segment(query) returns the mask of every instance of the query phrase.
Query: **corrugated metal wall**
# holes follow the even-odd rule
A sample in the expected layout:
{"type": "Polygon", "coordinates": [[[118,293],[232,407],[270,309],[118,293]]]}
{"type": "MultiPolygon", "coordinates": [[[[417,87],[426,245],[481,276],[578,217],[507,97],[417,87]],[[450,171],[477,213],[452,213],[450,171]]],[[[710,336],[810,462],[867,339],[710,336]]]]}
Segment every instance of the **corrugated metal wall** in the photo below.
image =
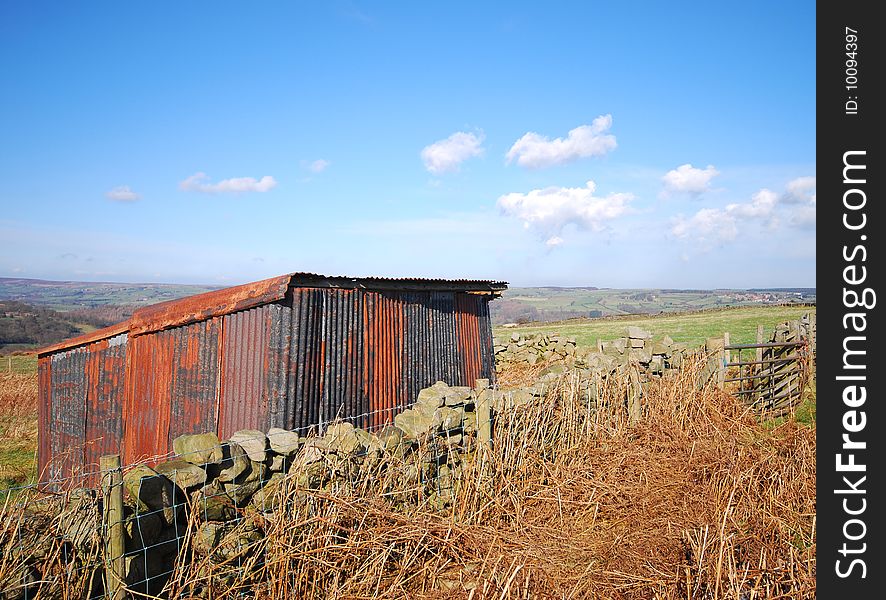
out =
{"type": "Polygon", "coordinates": [[[286,299],[161,330],[132,335],[128,340],[125,334],[41,357],[39,367],[41,405],[40,465],[73,449],[71,461],[53,461],[52,479],[67,475],[75,464],[97,464],[100,455],[115,452],[122,442],[124,464],[167,453],[174,438],[184,433],[216,431],[223,440],[239,429],[302,429],[338,418],[350,419],[359,427],[378,427],[393,420],[394,415],[415,400],[419,390],[441,379],[452,385],[472,385],[478,377],[494,378],[491,326],[487,295],[447,291],[370,291],[361,289],[293,288],[286,299]]]}
{"type": "Polygon", "coordinates": [[[40,438],[38,448],[38,467],[42,480],[52,480],[97,470],[100,456],[118,451],[122,433],[122,414],[127,354],[127,334],[122,334],[66,351],[40,358],[38,362],[38,376],[40,395],[40,438]]]}

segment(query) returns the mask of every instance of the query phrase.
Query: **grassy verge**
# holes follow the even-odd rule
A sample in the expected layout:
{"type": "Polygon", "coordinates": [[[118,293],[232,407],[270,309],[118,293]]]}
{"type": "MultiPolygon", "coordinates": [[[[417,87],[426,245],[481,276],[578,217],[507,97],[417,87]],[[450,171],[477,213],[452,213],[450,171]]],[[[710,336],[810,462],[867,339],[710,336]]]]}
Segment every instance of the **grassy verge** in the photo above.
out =
{"type": "Polygon", "coordinates": [[[36,466],[37,422],[37,383],[35,374],[0,374],[0,490],[25,484],[34,481],[36,466]]]}
{"type": "Polygon", "coordinates": [[[550,331],[575,338],[579,346],[594,347],[597,339],[610,340],[624,335],[624,328],[630,325],[638,326],[657,335],[668,335],[677,342],[684,342],[694,346],[702,345],[707,337],[722,337],[724,332],[729,332],[731,343],[753,343],[756,339],[756,327],[761,324],[764,328],[764,335],[768,336],[778,323],[799,318],[804,314],[816,312],[814,307],[771,306],[754,306],[693,313],[657,315],[653,316],[641,315],[599,319],[578,319],[552,323],[527,324],[512,328],[494,327],[495,337],[508,336],[513,333],[531,335],[550,331]]]}

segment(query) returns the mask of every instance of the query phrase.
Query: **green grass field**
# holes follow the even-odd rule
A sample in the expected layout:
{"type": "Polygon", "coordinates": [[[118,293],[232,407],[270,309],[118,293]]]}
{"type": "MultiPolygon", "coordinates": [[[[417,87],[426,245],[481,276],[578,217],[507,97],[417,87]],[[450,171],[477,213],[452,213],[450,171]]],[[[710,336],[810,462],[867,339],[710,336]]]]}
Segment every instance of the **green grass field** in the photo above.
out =
{"type": "Polygon", "coordinates": [[[37,370],[37,360],[36,355],[32,354],[26,355],[4,355],[0,356],[0,374],[35,374],[37,370]]]}
{"type": "Polygon", "coordinates": [[[674,341],[688,343],[690,347],[703,345],[707,337],[722,337],[724,332],[729,332],[731,343],[751,343],[755,341],[757,325],[762,325],[767,338],[778,323],[800,318],[804,314],[815,312],[815,308],[807,306],[754,306],[731,308],[693,313],[640,316],[636,315],[601,319],[578,319],[552,323],[533,323],[510,328],[494,327],[494,336],[498,339],[509,336],[513,333],[529,335],[547,332],[555,332],[575,339],[579,346],[594,347],[597,339],[608,340],[623,336],[625,327],[632,325],[640,327],[656,335],[669,335],[674,341]]]}

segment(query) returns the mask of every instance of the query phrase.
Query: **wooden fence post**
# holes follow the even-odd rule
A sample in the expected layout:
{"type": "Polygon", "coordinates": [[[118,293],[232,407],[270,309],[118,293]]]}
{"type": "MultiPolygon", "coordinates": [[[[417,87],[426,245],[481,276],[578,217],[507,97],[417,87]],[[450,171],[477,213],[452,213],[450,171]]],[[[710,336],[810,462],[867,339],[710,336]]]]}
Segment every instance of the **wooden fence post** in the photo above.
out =
{"type": "Polygon", "coordinates": [[[106,538],[104,548],[105,569],[106,573],[107,597],[111,600],[125,600],[124,545],[123,506],[123,491],[120,455],[105,455],[100,458],[100,467],[102,475],[103,501],[103,516],[106,538]]]}

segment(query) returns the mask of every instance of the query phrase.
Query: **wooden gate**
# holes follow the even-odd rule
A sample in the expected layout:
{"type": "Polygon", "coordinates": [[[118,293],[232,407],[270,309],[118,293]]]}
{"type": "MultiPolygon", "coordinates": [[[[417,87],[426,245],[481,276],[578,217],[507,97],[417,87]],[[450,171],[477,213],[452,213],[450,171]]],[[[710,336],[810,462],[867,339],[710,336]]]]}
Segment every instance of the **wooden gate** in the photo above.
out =
{"type": "Polygon", "coordinates": [[[747,405],[776,417],[788,413],[794,405],[799,403],[809,378],[812,361],[811,340],[814,328],[795,322],[776,329],[771,341],[762,342],[762,329],[758,330],[758,342],[751,344],[724,344],[724,374],[722,381],[726,389],[740,398],[747,405]]]}

